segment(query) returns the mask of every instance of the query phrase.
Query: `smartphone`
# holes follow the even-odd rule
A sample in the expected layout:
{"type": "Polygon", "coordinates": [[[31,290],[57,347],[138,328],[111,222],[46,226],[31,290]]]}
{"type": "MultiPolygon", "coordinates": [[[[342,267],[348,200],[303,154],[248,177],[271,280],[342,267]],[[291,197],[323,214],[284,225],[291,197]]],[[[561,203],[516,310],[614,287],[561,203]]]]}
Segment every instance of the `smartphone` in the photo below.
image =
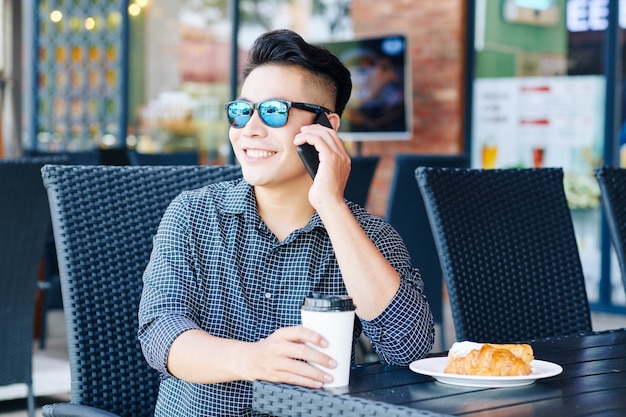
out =
{"type": "MultiPolygon", "coordinates": [[[[319,160],[318,153],[313,145],[307,143],[298,146],[297,150],[300,157],[307,170],[314,180],[319,164],[319,160]]],[[[326,127],[333,128],[325,113],[326,112],[321,111],[316,117],[313,123],[314,125],[316,123],[326,127]]]]}

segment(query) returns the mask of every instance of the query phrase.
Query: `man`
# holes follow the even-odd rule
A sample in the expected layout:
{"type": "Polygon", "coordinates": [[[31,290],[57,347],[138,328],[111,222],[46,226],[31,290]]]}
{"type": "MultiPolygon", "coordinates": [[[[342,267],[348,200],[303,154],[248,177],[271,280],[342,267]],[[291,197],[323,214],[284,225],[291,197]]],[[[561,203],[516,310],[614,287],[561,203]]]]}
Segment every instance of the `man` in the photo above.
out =
{"type": "Polygon", "coordinates": [[[350,171],[350,159],[336,130],[352,88],[349,71],[328,50],[309,44],[293,31],[279,30],[259,36],[251,50],[239,99],[227,105],[230,141],[243,170],[243,180],[217,184],[181,194],[170,205],[155,236],[152,257],[144,275],[144,287],[139,314],[139,337],[147,362],[163,374],[155,416],[251,415],[251,380],[265,380],[318,388],[333,377],[309,363],[332,369],[337,365],[334,359],[306,344],[324,347],[328,343],[320,335],[300,325],[300,303],[311,292],[350,295],[357,306],[354,341],[363,328],[383,361],[405,365],[428,354],[434,341],[433,323],[418,271],[411,266],[409,255],[398,234],[383,220],[344,200],[344,190],[350,171]],[[295,150],[296,146],[307,142],[319,151],[319,169],[313,181],[295,150]],[[333,129],[311,123],[320,111],[326,112],[333,129]]]}

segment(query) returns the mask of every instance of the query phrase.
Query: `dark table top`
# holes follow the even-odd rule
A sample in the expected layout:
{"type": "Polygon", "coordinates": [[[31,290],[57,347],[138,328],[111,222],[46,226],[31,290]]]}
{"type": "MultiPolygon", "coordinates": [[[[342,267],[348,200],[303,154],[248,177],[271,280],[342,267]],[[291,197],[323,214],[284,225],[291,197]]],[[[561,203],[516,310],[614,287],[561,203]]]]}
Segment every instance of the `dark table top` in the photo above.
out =
{"type": "Polygon", "coordinates": [[[418,374],[405,367],[377,364],[368,364],[354,367],[351,371],[350,386],[332,389],[310,389],[284,384],[277,384],[261,381],[255,381],[253,407],[257,411],[279,417],[296,415],[321,416],[429,416],[448,415],[478,417],[555,416],[626,416],[626,329],[615,330],[544,339],[531,342],[536,359],[557,363],[564,368],[560,375],[539,380],[528,386],[500,388],[460,387],[437,382],[431,377],[418,374]]]}

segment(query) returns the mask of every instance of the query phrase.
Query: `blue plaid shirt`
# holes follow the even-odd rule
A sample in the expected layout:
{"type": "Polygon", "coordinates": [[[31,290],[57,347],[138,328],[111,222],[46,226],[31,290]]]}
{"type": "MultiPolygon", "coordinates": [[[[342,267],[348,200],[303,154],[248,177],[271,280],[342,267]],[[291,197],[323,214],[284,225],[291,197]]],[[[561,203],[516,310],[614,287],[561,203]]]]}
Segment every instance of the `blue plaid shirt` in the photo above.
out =
{"type": "MultiPolygon", "coordinates": [[[[256,341],[269,335],[278,328],[301,324],[300,305],[304,297],[314,291],[330,294],[347,294],[331,243],[319,216],[315,213],[306,226],[293,232],[280,243],[258,215],[253,188],[242,179],[213,185],[180,194],[166,210],[155,238],[152,255],[144,274],[144,286],[139,312],[139,337],[146,360],[163,376],[155,416],[222,416],[251,415],[252,384],[246,380],[215,384],[196,384],[183,381],[169,374],[166,365],[168,351],[175,338],[189,329],[202,329],[215,336],[246,341],[256,341]]],[[[393,300],[381,314],[371,321],[357,320],[354,337],[355,342],[363,328],[382,360],[396,364],[407,364],[426,355],[434,343],[434,328],[431,313],[422,292],[423,285],[418,271],[411,266],[409,255],[398,233],[383,220],[368,213],[357,205],[349,203],[353,214],[368,235],[401,276],[401,285],[393,300]]]]}

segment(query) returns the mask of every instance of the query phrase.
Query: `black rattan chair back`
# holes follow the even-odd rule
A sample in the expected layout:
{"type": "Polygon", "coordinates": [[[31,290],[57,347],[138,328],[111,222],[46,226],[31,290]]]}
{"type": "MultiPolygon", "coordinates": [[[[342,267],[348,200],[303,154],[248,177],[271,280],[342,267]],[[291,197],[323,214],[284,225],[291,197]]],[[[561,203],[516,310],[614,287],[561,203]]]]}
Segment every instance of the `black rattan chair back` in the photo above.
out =
{"type": "Polygon", "coordinates": [[[434,321],[440,333],[440,341],[442,349],[446,348],[444,332],[443,293],[443,277],[436,247],[422,197],[415,179],[415,169],[420,166],[441,167],[468,167],[468,157],[461,155],[440,155],[396,154],[395,159],[395,168],[391,183],[386,215],[386,219],[401,235],[409,251],[413,265],[419,269],[425,286],[424,291],[429,303],[434,321]]]}
{"type": "MultiPolygon", "coordinates": [[[[52,228],[50,228],[45,246],[44,279],[40,284],[42,302],[39,319],[40,326],[39,331],[40,336],[39,341],[39,348],[45,351],[48,328],[48,315],[51,310],[63,310],[62,300],[58,267],[55,244],[53,236],[52,228]]],[[[99,165],[101,157],[100,150],[96,149],[88,151],[49,153],[40,153],[33,151],[29,151],[35,158],[60,159],[60,161],[50,161],[51,164],[78,165],[99,165]]]]}
{"type": "Polygon", "coordinates": [[[563,189],[563,171],[559,168],[486,170],[433,168],[419,167],[415,175],[425,202],[449,294],[457,339],[497,343],[525,341],[543,337],[572,334],[592,330],[584,278],[571,217],[563,189]]]}
{"type": "Polygon", "coordinates": [[[594,173],[601,190],[601,198],[603,209],[607,223],[609,232],[617,257],[625,290],[626,288],[626,169],[614,167],[600,167],[595,169],[594,173]]]}
{"type": "MultiPolygon", "coordinates": [[[[152,416],[158,391],[159,375],[145,362],[137,337],[137,315],[142,286],[142,275],[150,257],[153,235],[167,206],[181,191],[201,187],[210,183],[242,177],[238,166],[69,166],[47,165],[43,168],[44,183],[47,188],[58,257],[65,314],[71,374],[71,403],[94,407],[122,416],[152,416]]],[[[65,407],[44,407],[44,415],[80,415],[62,413],[65,407]]]]}
{"type": "Polygon", "coordinates": [[[34,398],[32,380],[32,363],[35,303],[39,270],[44,251],[44,246],[50,225],[50,217],[46,192],[42,182],[40,170],[45,160],[36,158],[32,160],[0,160],[0,386],[15,384],[27,384],[29,416],[34,417],[34,398]]]}

